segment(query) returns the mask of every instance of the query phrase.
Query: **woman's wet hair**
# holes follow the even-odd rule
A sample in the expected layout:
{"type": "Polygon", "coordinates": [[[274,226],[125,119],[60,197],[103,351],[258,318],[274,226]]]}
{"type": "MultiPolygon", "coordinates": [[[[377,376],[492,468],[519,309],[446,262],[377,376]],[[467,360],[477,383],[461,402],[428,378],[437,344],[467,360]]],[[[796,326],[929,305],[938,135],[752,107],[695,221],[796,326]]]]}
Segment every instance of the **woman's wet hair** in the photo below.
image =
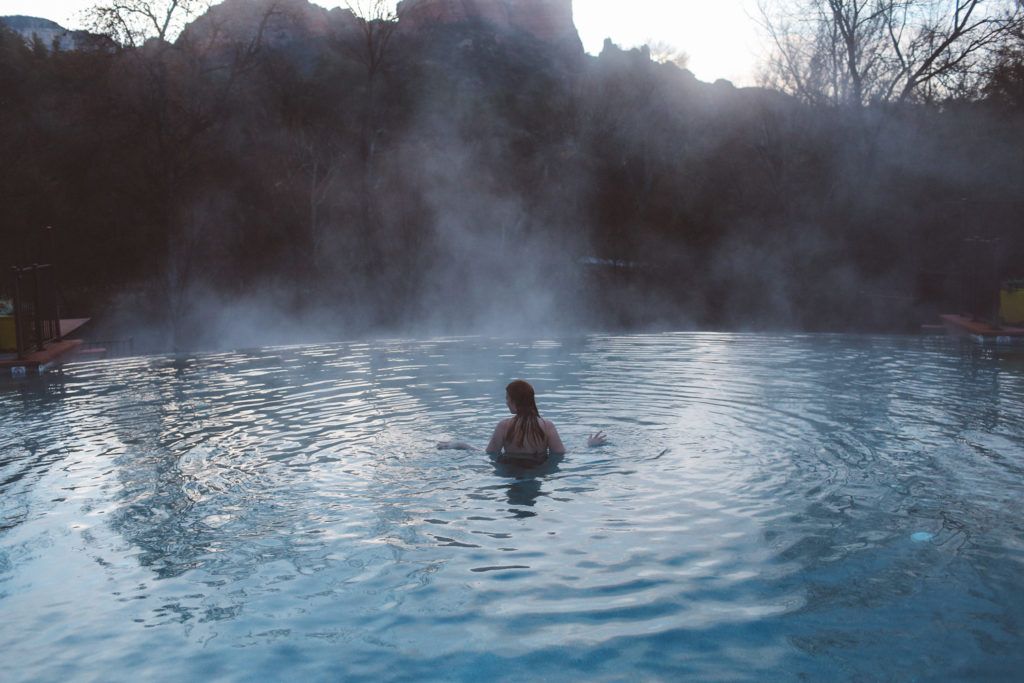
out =
{"type": "Polygon", "coordinates": [[[506,436],[507,441],[517,446],[521,447],[528,441],[539,448],[546,446],[547,438],[545,433],[539,422],[539,413],[535,400],[535,393],[533,387],[527,382],[523,380],[515,380],[507,385],[506,392],[514,410],[515,416],[506,436]]]}

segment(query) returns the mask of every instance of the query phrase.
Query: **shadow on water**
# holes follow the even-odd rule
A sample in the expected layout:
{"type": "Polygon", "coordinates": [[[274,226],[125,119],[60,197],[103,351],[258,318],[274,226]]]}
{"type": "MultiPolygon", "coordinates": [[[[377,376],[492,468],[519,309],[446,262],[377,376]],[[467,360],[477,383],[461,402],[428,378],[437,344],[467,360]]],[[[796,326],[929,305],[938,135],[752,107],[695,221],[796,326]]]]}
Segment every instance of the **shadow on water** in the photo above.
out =
{"type": "Polygon", "coordinates": [[[538,498],[545,494],[542,489],[544,479],[559,472],[559,467],[564,459],[564,455],[552,455],[542,464],[535,466],[526,466],[513,463],[495,456],[491,456],[494,472],[499,477],[515,480],[504,486],[509,505],[514,506],[510,511],[514,517],[521,518],[534,517],[537,513],[533,511],[520,509],[534,507],[538,498]]]}
{"type": "Polygon", "coordinates": [[[66,397],[68,380],[62,368],[57,368],[41,375],[21,378],[13,378],[0,375],[0,395],[7,397],[19,396],[27,407],[35,407],[46,401],[57,400],[66,397]]]}

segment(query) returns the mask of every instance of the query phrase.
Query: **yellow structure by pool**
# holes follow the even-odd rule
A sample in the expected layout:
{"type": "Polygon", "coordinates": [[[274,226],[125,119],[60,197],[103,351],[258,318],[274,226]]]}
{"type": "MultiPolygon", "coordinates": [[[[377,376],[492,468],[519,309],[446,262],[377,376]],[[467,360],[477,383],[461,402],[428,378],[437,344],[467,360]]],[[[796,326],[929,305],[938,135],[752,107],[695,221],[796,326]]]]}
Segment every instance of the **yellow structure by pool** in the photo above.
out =
{"type": "Polygon", "coordinates": [[[1014,287],[1005,288],[1000,291],[1000,307],[999,311],[1000,323],[1008,325],[1013,325],[1024,324],[1024,288],[1014,287]]]}
{"type": "Polygon", "coordinates": [[[14,316],[0,316],[0,352],[13,352],[17,350],[17,342],[15,332],[14,316]]]}

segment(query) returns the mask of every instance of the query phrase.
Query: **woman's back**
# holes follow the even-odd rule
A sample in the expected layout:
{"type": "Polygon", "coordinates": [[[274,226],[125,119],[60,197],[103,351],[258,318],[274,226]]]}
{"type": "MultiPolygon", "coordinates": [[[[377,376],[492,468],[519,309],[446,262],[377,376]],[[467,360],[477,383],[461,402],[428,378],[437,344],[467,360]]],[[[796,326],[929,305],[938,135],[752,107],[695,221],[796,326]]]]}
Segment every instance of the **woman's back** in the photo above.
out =
{"type": "Polygon", "coordinates": [[[517,416],[499,421],[486,449],[488,453],[503,455],[519,459],[542,460],[547,456],[549,451],[554,454],[564,454],[565,448],[553,422],[538,416],[534,418],[539,430],[524,429],[517,421],[525,418],[517,416]]]}

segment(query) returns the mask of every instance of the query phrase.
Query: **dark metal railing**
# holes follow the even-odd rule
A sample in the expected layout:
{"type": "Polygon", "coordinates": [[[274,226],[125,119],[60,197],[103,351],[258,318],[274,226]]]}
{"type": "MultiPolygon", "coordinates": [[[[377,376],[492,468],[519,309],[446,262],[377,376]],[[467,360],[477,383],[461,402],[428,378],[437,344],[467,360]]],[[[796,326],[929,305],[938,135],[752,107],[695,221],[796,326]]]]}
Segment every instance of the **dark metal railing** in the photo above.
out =
{"type": "Polygon", "coordinates": [[[61,335],[58,293],[54,268],[51,264],[34,264],[28,267],[12,267],[12,278],[16,344],[19,357],[23,357],[35,351],[42,351],[47,343],[54,341],[61,341],[61,335]]]}

